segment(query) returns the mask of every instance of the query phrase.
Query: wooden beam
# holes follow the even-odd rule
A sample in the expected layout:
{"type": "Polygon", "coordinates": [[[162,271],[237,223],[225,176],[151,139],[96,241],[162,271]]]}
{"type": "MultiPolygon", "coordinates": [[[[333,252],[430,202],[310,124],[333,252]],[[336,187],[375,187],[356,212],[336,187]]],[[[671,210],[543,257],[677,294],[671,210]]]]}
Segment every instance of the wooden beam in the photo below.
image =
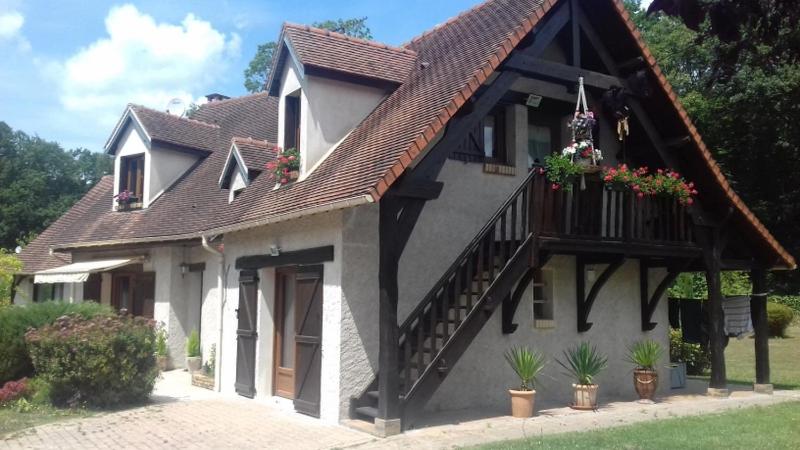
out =
{"type": "Polygon", "coordinates": [[[520,49],[520,51],[528,55],[536,57],[540,56],[554,40],[558,34],[566,25],[570,20],[570,9],[565,5],[557,5],[555,10],[549,13],[548,17],[538,24],[533,33],[533,43],[527,47],[520,49]]]}
{"type": "Polygon", "coordinates": [[[525,273],[519,281],[512,294],[504,300],[502,308],[502,334],[511,334],[518,328],[518,324],[513,323],[514,316],[520,302],[525,291],[534,279],[535,270],[532,266],[525,273]]]}
{"type": "Polygon", "coordinates": [[[755,268],[751,271],[752,293],[750,302],[751,316],[755,333],[754,345],[755,349],[755,357],[756,383],[761,385],[770,384],[770,370],[769,357],[767,307],[767,293],[766,270],[760,266],[755,268]]]}
{"type": "Polygon", "coordinates": [[[399,393],[399,331],[397,313],[399,297],[398,279],[399,261],[402,251],[398,237],[397,215],[400,206],[397,200],[390,197],[385,197],[380,201],[379,222],[379,360],[378,383],[379,398],[378,405],[378,418],[385,420],[395,420],[401,417],[399,393]]]}
{"type": "Polygon", "coordinates": [[[724,248],[722,244],[727,240],[723,238],[723,231],[716,227],[706,227],[698,226],[696,234],[703,247],[703,259],[706,270],[706,277],[708,293],[708,307],[710,311],[710,319],[709,330],[711,361],[711,377],[709,387],[715,389],[727,389],[727,384],[724,349],[726,343],[724,329],[724,312],[722,306],[721,277],[721,255],[724,248]]]}
{"type": "Polygon", "coordinates": [[[570,0],[570,12],[571,34],[572,53],[571,64],[574,67],[581,67],[581,53],[580,30],[579,8],[577,0],[570,0]]]}
{"type": "Polygon", "coordinates": [[[617,67],[622,71],[633,71],[641,69],[646,68],[646,64],[645,60],[642,56],[638,56],[633,58],[629,59],[618,64],[617,67]]]}
{"type": "Polygon", "coordinates": [[[584,77],[584,85],[601,89],[607,90],[613,87],[620,87],[624,85],[624,81],[618,77],[551,61],[532,57],[520,52],[512,52],[511,56],[504,66],[506,70],[511,70],[527,76],[539,77],[573,86],[577,83],[579,77],[584,77]]]}
{"type": "Polygon", "coordinates": [[[666,147],[673,148],[678,148],[683,147],[687,145],[691,142],[691,138],[688,136],[681,136],[673,138],[666,139],[664,143],[666,147]]]}
{"type": "Polygon", "coordinates": [[[608,266],[599,276],[593,284],[587,296],[585,294],[586,282],[586,267],[587,263],[584,257],[580,255],[576,257],[576,274],[577,326],[578,332],[586,332],[594,325],[588,321],[591,310],[596,299],[605,284],[624,262],[624,257],[619,257],[608,265],[608,266]]]}
{"type": "Polygon", "coordinates": [[[294,251],[281,252],[276,256],[268,255],[257,255],[243,256],[236,259],[234,267],[238,270],[255,270],[268,267],[274,267],[292,265],[301,265],[316,264],[334,260],[334,246],[326,246],[294,251]]]}
{"type": "Polygon", "coordinates": [[[651,321],[652,316],[666,289],[674,282],[678,275],[686,269],[691,262],[691,259],[679,266],[673,265],[667,268],[667,272],[664,277],[659,283],[652,294],[649,293],[649,269],[655,267],[647,260],[643,258],[640,262],[640,291],[641,313],[641,321],[642,331],[652,331],[658,324],[651,321]]]}

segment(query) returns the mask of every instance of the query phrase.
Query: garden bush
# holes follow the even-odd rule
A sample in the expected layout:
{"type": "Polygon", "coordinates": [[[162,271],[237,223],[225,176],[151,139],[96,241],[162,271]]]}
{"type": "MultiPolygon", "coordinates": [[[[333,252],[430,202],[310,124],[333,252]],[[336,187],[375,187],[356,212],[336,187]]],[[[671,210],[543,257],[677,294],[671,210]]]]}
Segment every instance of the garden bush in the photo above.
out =
{"type": "Polygon", "coordinates": [[[670,329],[670,362],[686,362],[687,374],[694,375],[703,375],[710,366],[710,351],[699,344],[689,343],[685,342],[682,337],[682,331],[679,329],[670,329]]]}
{"type": "Polygon", "coordinates": [[[786,295],[782,296],[771,296],[768,298],[769,302],[780,304],[791,308],[796,316],[800,316],[800,296],[793,296],[786,295]]]}
{"type": "Polygon", "coordinates": [[[26,394],[27,390],[28,378],[23,378],[17,381],[7,381],[0,390],[0,405],[3,405],[21,398],[26,394]]]}
{"type": "Polygon", "coordinates": [[[793,311],[787,306],[776,303],[768,302],[767,307],[768,323],[769,335],[772,337],[785,337],[786,330],[794,317],[793,311]]]}
{"type": "Polygon", "coordinates": [[[156,337],[153,321],[138,317],[103,316],[86,319],[75,315],[58,318],[53,324],[26,333],[26,340],[36,372],[50,387],[50,399],[55,406],[79,406],[84,405],[105,407],[145,401],[152,391],[158,374],[155,357],[156,337]]]}
{"type": "Polygon", "coordinates": [[[100,315],[109,316],[114,314],[110,308],[91,302],[73,304],[62,302],[45,302],[22,306],[12,306],[0,309],[0,384],[25,377],[29,377],[34,374],[33,367],[25,345],[24,334],[30,328],[36,328],[53,323],[58,318],[67,314],[75,314],[88,318],[100,315]]]}

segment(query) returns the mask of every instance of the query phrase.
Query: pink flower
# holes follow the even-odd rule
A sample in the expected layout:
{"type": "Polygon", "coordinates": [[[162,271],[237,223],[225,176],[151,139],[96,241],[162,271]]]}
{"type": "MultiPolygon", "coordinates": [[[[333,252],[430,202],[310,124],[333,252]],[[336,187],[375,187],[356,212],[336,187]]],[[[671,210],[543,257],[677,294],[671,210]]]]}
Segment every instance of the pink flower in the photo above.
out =
{"type": "Polygon", "coordinates": [[[644,197],[644,193],[642,192],[638,192],[637,195],[637,197],[641,199],[642,198],[644,197]]]}
{"type": "Polygon", "coordinates": [[[692,205],[694,201],[692,198],[688,198],[686,201],[686,202],[688,205],[692,205]]]}
{"type": "Polygon", "coordinates": [[[280,161],[283,165],[284,164],[288,163],[289,160],[285,157],[281,156],[280,161]]]}
{"type": "Polygon", "coordinates": [[[560,187],[560,185],[556,183],[553,183],[551,186],[551,187],[553,191],[557,191],[560,187]]]}
{"type": "Polygon", "coordinates": [[[288,179],[286,178],[282,178],[280,181],[281,184],[286,184],[288,183],[288,179]]]}

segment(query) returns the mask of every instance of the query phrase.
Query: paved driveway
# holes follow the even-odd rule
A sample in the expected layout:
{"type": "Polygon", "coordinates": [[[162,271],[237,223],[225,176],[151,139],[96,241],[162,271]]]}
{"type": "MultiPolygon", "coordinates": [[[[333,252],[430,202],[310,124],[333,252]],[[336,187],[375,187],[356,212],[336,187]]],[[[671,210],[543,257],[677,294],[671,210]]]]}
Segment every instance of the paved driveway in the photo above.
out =
{"type": "Polygon", "coordinates": [[[40,426],[20,432],[0,442],[0,449],[53,449],[160,448],[315,449],[341,448],[374,441],[374,437],[342,426],[322,424],[319,420],[284,410],[278,405],[221,395],[189,386],[187,373],[171,372],[157,386],[152,405],[116,412],[40,426]]]}

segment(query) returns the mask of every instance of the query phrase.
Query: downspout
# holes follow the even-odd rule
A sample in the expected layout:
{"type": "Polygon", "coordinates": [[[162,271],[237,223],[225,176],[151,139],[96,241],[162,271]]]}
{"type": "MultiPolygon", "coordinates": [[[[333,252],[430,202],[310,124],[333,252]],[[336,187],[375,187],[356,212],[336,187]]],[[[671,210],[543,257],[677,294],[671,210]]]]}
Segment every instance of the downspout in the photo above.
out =
{"type": "Polygon", "coordinates": [[[227,270],[225,266],[225,260],[224,253],[211,246],[207,237],[204,234],[201,238],[202,246],[205,250],[219,258],[219,269],[217,283],[219,295],[220,303],[218,318],[218,328],[219,332],[218,336],[216,352],[215,371],[215,391],[221,392],[221,371],[223,331],[224,319],[223,321],[225,302],[226,304],[227,270]]]}

